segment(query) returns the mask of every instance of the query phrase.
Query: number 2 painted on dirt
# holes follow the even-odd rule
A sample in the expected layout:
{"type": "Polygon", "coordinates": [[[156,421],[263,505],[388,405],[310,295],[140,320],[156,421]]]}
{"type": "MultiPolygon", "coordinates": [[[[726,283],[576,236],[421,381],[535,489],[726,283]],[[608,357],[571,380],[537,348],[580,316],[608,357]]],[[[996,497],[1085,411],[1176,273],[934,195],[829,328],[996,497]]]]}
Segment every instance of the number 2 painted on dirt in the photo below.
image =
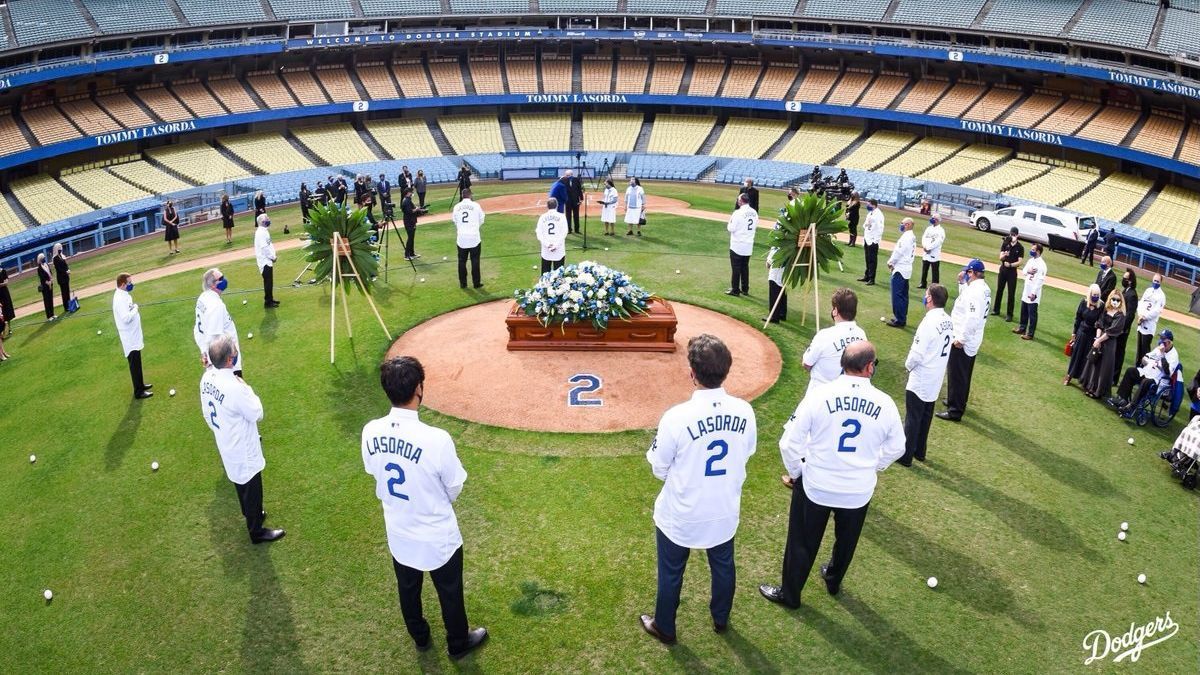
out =
{"type": "Polygon", "coordinates": [[[568,379],[568,383],[576,385],[569,390],[568,405],[572,407],[589,406],[599,406],[603,405],[601,398],[582,398],[582,395],[598,391],[602,386],[602,379],[598,376],[590,374],[575,374],[568,379]]]}

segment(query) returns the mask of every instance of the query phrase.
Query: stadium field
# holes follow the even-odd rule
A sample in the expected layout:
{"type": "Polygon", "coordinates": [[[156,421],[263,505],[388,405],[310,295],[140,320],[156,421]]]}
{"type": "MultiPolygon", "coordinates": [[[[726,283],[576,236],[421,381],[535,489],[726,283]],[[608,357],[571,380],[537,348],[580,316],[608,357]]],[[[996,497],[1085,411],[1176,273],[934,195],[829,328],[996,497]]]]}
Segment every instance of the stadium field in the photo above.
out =
{"type": "MultiPolygon", "coordinates": [[[[147,344],[143,356],[156,397],[134,402],[106,294],[87,300],[78,315],[44,324],[37,315],[18,320],[6,348],[15,358],[0,365],[8,395],[0,430],[9,449],[0,465],[1,614],[7,620],[0,646],[13,671],[446,672],[1079,672],[1085,665],[1084,636],[1101,629],[1115,637],[1170,613],[1179,634],[1142,652],[1136,666],[1156,672],[1193,672],[1200,656],[1200,623],[1193,586],[1200,561],[1200,509],[1157,457],[1183,426],[1182,412],[1168,429],[1132,426],[1062,382],[1065,344],[1078,297],[1048,289],[1035,342],[1017,340],[1009,324],[991,318],[977,363],[969,411],[961,424],[933,421],[929,462],[882,473],[853,566],[835,599],[811,578],[800,610],[789,612],[758,597],[757,584],[778,582],[790,494],[779,484],[778,436],[808,382],[799,357],[813,334],[813,316],[800,326],[804,292],[792,293],[788,322],[768,329],[785,359],[779,382],[753,403],[761,432],[744,491],[737,545],[738,584],[729,633],[716,636],[709,625],[704,556],[693,556],[680,608],[678,645],[667,649],[641,632],[636,615],[653,609],[655,586],[653,503],[659,487],[644,458],[651,430],[590,435],[523,432],[468,423],[424,409],[422,418],[451,432],[470,477],[456,507],[465,540],[467,604],[472,623],[489,627],[491,642],[456,666],[447,659],[433,592],[426,584],[425,601],[437,649],[419,655],[404,632],[374,484],[363,472],[357,440],[363,423],[387,411],[376,368],[389,343],[360,297],[352,296],[354,340],[339,335],[337,364],[328,364],[329,286],[282,287],[304,266],[296,249],[280,256],[276,284],[282,308],[264,312],[253,257],[222,266],[231,283],[226,299],[241,334],[246,378],[264,400],[265,507],[288,538],[266,547],[247,544],[238,506],[198,407],[199,364],[191,334],[200,270],[137,284],[147,344]],[[1116,540],[1121,521],[1130,523],[1129,539],[1116,540]]],[[[727,234],[720,222],[652,213],[644,238],[590,236],[587,257],[626,271],[649,290],[760,326],[766,303],[766,231],[757,235],[750,298],[727,298],[727,234]]],[[[483,292],[458,290],[452,229],[440,224],[420,230],[415,275],[394,248],[388,280],[374,296],[394,333],[456,308],[505,297],[534,281],[538,255],[531,217],[496,214],[484,226],[483,292]]],[[[847,284],[860,295],[859,321],[880,351],[876,384],[902,403],[910,331],[888,330],[875,318],[891,313],[888,286],[860,287],[860,250],[846,248],[845,270],[821,279],[823,292],[847,284]]],[[[81,286],[225,251],[219,224],[184,229],[181,255],[168,257],[158,237],[73,262],[73,284],[81,286]]],[[[698,209],[727,213],[734,190],[647,183],[648,192],[684,199],[698,209]]],[[[945,250],[994,260],[999,237],[953,226],[945,250]]],[[[1086,284],[1095,273],[1063,255],[1047,255],[1051,275],[1086,284]]],[[[529,418],[554,415],[566,404],[561,392],[548,392],[529,418]]],[[[477,197],[532,191],[531,184],[482,184],[477,197]]],[[[294,206],[271,211],[277,243],[284,223],[299,220],[294,206]]],[[[17,307],[37,299],[29,278],[12,284],[17,307]]],[[[1191,338],[1179,342],[1186,375],[1200,363],[1191,338]]],[[[240,218],[235,233],[239,248],[249,246],[249,218],[240,218]]],[[[764,192],[763,217],[774,214],[783,196],[764,192]]],[[[1171,289],[1167,307],[1183,310],[1186,294],[1171,289]]],[[[445,189],[429,193],[441,212],[449,208],[445,189]]],[[[886,239],[894,241],[897,214],[889,214],[886,239]]],[[[1087,668],[1115,669],[1112,654],[1087,668]]],[[[426,386],[434,391],[444,373],[430,372],[426,386]]],[[[912,324],[923,314],[914,300],[912,324]]],[[[572,247],[569,262],[586,258],[572,247]]]]}

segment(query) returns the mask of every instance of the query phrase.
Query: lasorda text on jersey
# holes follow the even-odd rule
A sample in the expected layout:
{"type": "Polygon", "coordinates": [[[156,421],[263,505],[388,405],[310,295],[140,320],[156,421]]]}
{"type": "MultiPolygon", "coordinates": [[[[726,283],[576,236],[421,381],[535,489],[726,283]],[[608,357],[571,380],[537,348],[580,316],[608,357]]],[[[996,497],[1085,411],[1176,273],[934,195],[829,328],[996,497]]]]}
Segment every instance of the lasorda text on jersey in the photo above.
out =
{"type": "Polygon", "coordinates": [[[422,453],[422,449],[402,439],[389,436],[380,436],[373,439],[368,450],[368,455],[385,454],[397,455],[418,464],[422,453]]]}

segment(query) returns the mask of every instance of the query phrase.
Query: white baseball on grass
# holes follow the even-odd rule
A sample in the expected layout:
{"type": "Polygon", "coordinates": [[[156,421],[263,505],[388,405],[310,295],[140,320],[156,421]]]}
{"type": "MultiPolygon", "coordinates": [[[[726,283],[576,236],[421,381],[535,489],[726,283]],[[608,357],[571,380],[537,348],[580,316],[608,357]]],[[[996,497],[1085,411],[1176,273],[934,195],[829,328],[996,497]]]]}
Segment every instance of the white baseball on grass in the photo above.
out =
{"type": "Polygon", "coordinates": [[[605,251],[609,251],[609,248],[607,247],[604,248],[605,251]]]}
{"type": "Polygon", "coordinates": [[[29,457],[30,464],[31,463],[35,463],[37,458],[36,459],[36,455],[32,454],[29,457]]]}
{"type": "Polygon", "coordinates": [[[680,270],[678,269],[676,269],[675,272],[676,275],[680,274],[680,270]]]}
{"type": "Polygon", "coordinates": [[[52,600],[53,596],[53,592],[49,589],[45,589],[43,593],[43,596],[47,601],[52,600]]]}
{"type": "Polygon", "coordinates": [[[1126,442],[1130,445],[1134,445],[1135,444],[1135,440],[1133,437],[1129,437],[1126,442]]]}
{"type": "Polygon", "coordinates": [[[157,471],[159,468],[159,464],[156,460],[151,463],[151,467],[152,471],[157,471]]]}
{"type": "Polygon", "coordinates": [[[418,280],[422,283],[426,282],[425,281],[425,278],[421,278],[418,280]]]}
{"type": "Polygon", "coordinates": [[[102,333],[102,331],[101,330],[97,330],[97,335],[101,335],[102,333]]]}
{"type": "Polygon", "coordinates": [[[243,298],[242,304],[244,305],[248,304],[248,300],[244,299],[243,298]]]}
{"type": "Polygon", "coordinates": [[[176,390],[174,389],[170,389],[169,391],[169,395],[173,398],[176,394],[176,390]]]}
{"type": "Polygon", "coordinates": [[[927,579],[927,586],[932,589],[937,587],[938,583],[938,578],[932,576],[927,579]]]}
{"type": "Polygon", "coordinates": [[[1147,578],[1145,574],[1144,573],[1140,573],[1137,578],[1138,583],[1141,584],[1145,584],[1147,578]]]}
{"type": "Polygon", "coordinates": [[[253,339],[254,336],[252,332],[251,332],[247,334],[248,339],[253,339]]]}
{"type": "Polygon", "coordinates": [[[1125,541],[1126,537],[1127,537],[1126,532],[1122,531],[1119,531],[1117,537],[1120,541],[1125,541]]]}
{"type": "Polygon", "coordinates": [[[1128,531],[1129,527],[1129,526],[1128,522],[1122,522],[1119,528],[1123,531],[1128,531]]]}
{"type": "Polygon", "coordinates": [[[442,260],[447,262],[448,258],[447,256],[443,256],[442,260]]]}

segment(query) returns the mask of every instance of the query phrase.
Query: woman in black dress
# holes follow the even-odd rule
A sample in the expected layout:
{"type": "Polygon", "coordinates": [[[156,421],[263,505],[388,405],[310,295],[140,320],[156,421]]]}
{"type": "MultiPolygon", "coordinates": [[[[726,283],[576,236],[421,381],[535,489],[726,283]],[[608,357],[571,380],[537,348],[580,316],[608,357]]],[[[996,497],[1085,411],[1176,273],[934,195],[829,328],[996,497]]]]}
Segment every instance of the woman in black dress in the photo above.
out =
{"type": "Polygon", "coordinates": [[[257,223],[258,216],[266,213],[266,199],[262,190],[258,190],[253,198],[254,218],[254,222],[257,223]]]}
{"type": "Polygon", "coordinates": [[[7,337],[11,335],[11,322],[15,317],[15,310],[10,291],[7,285],[8,278],[8,274],[6,269],[0,266],[0,318],[2,318],[5,325],[3,332],[3,337],[7,337]]]}
{"type": "Polygon", "coordinates": [[[68,310],[70,302],[70,270],[63,253],[62,244],[56,243],[53,247],[52,262],[55,274],[56,281],[59,287],[64,310],[68,310]]]}
{"type": "Polygon", "coordinates": [[[1089,398],[1105,400],[1110,396],[1112,385],[1112,374],[1115,362],[1118,343],[1126,321],[1124,298],[1120,291],[1115,290],[1110,293],[1105,309],[1096,322],[1096,336],[1089,346],[1093,349],[1099,350],[1099,354],[1089,356],[1081,381],[1089,398]]]}
{"type": "Polygon", "coordinates": [[[179,247],[178,242],[180,237],[179,228],[179,218],[176,210],[174,206],[173,200],[168,200],[164,206],[162,219],[165,230],[165,240],[168,245],[169,254],[175,254],[179,253],[179,247]]]}
{"type": "Polygon", "coordinates": [[[1101,288],[1096,284],[1092,284],[1088,291],[1080,301],[1076,313],[1070,340],[1073,346],[1073,350],[1069,359],[1067,372],[1063,385],[1069,385],[1073,379],[1081,379],[1086,363],[1091,341],[1095,336],[1094,326],[1103,310],[1101,299],[1101,288]]]}
{"type": "Polygon", "coordinates": [[[232,230],[234,226],[234,209],[229,199],[228,194],[222,194],[220,206],[220,213],[225,234],[226,244],[232,244],[232,230]]]}
{"type": "Polygon", "coordinates": [[[419,208],[425,208],[427,184],[426,178],[423,170],[418,170],[414,183],[414,188],[419,200],[419,208]]]}
{"type": "Polygon", "coordinates": [[[52,277],[50,267],[47,263],[44,253],[38,253],[36,260],[39,283],[38,289],[41,293],[44,305],[44,309],[47,320],[54,320],[52,282],[52,277]]]}
{"type": "Polygon", "coordinates": [[[849,240],[849,246],[854,247],[857,236],[857,228],[859,220],[859,214],[861,203],[859,194],[854,191],[846,205],[846,211],[848,224],[849,240]]]}

